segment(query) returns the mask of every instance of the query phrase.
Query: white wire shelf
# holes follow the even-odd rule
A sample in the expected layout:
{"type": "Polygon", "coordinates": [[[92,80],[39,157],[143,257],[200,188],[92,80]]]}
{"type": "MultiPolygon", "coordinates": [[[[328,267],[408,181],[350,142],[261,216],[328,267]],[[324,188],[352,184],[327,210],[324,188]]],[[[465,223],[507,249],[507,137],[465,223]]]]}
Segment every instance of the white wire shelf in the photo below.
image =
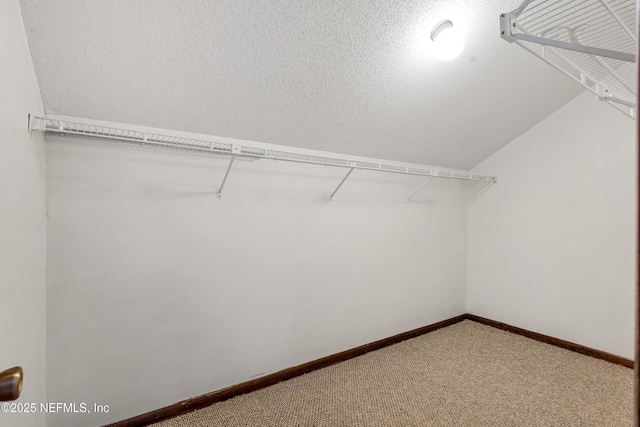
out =
{"type": "Polygon", "coordinates": [[[331,200],[353,169],[422,176],[429,177],[429,181],[434,178],[452,179],[493,183],[497,182],[497,177],[473,174],[468,172],[446,170],[417,166],[412,166],[383,162],[367,161],[330,155],[309,154],[264,148],[246,141],[202,135],[198,137],[186,137],[180,132],[162,131],[155,132],[143,131],[128,125],[106,126],[96,121],[80,118],[58,118],[35,116],[29,116],[29,130],[66,135],[71,135],[132,143],[152,147],[158,147],[230,156],[230,162],[218,194],[219,199],[235,158],[262,159],[337,167],[349,169],[348,174],[331,196],[331,200]]]}
{"type": "Polygon", "coordinates": [[[519,45],[540,58],[578,83],[598,97],[632,118],[637,119],[637,109],[636,30],[636,0],[525,0],[517,10],[500,15],[501,37],[519,45]]]}

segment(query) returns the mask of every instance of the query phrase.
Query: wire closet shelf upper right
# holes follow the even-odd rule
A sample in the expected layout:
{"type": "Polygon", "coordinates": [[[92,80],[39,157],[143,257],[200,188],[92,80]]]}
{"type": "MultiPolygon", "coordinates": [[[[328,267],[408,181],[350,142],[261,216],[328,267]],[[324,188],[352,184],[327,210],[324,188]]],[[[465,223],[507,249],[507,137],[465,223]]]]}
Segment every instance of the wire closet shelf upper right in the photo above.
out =
{"type": "Polygon", "coordinates": [[[636,0],[525,0],[516,10],[500,15],[500,29],[501,37],[510,42],[516,43],[540,58],[590,91],[598,97],[634,119],[638,118],[636,100],[637,92],[636,49],[637,44],[636,23],[636,0]]]}

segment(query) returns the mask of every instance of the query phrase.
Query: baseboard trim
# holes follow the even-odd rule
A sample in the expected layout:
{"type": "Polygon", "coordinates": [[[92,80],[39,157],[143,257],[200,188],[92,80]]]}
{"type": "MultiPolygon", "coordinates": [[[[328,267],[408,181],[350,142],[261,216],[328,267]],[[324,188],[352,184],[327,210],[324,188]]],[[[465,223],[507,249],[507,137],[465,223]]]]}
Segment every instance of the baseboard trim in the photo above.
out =
{"type": "Polygon", "coordinates": [[[466,319],[467,315],[463,314],[443,321],[402,333],[351,349],[280,371],[217,391],[182,401],[172,405],[105,426],[106,427],[141,427],[203,408],[239,395],[255,391],[292,378],[380,349],[457,323],[466,319]]]}
{"type": "Polygon", "coordinates": [[[634,368],[634,361],[613,354],[549,336],[531,331],[479,316],[471,314],[466,314],[465,318],[469,320],[490,326],[542,342],[569,350],[630,368],[634,368]]]}

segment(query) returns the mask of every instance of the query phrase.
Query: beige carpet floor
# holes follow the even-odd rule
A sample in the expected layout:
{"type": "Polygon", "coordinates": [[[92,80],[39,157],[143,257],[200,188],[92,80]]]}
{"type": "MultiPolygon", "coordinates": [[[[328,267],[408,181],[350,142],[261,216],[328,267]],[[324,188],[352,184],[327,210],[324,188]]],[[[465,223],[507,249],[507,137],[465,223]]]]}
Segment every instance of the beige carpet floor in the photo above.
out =
{"type": "Polygon", "coordinates": [[[619,427],[633,426],[633,378],[631,369],[572,352],[470,321],[459,323],[407,341],[244,395],[154,425],[159,427],[213,426],[226,427],[246,426],[257,427],[277,426],[316,427],[330,426],[351,427],[405,426],[462,427],[570,426],[619,427]]]}

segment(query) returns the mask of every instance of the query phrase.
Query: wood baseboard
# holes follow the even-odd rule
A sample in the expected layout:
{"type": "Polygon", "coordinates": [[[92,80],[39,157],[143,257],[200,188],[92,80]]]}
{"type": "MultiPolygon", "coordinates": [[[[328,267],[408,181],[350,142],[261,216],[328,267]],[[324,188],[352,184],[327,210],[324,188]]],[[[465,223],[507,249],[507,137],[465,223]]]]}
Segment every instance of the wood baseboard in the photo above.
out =
{"type": "Polygon", "coordinates": [[[405,332],[348,350],[280,371],[272,374],[239,384],[217,391],[179,402],[175,404],[105,426],[106,427],[141,427],[190,412],[236,396],[258,390],[280,382],[347,360],[390,345],[416,337],[459,322],[466,319],[466,315],[461,315],[430,325],[405,332]]]}
{"type": "Polygon", "coordinates": [[[471,314],[465,314],[466,319],[480,323],[523,336],[539,341],[569,350],[630,368],[634,368],[634,361],[622,357],[574,343],[549,336],[524,329],[507,324],[471,314]]]}

